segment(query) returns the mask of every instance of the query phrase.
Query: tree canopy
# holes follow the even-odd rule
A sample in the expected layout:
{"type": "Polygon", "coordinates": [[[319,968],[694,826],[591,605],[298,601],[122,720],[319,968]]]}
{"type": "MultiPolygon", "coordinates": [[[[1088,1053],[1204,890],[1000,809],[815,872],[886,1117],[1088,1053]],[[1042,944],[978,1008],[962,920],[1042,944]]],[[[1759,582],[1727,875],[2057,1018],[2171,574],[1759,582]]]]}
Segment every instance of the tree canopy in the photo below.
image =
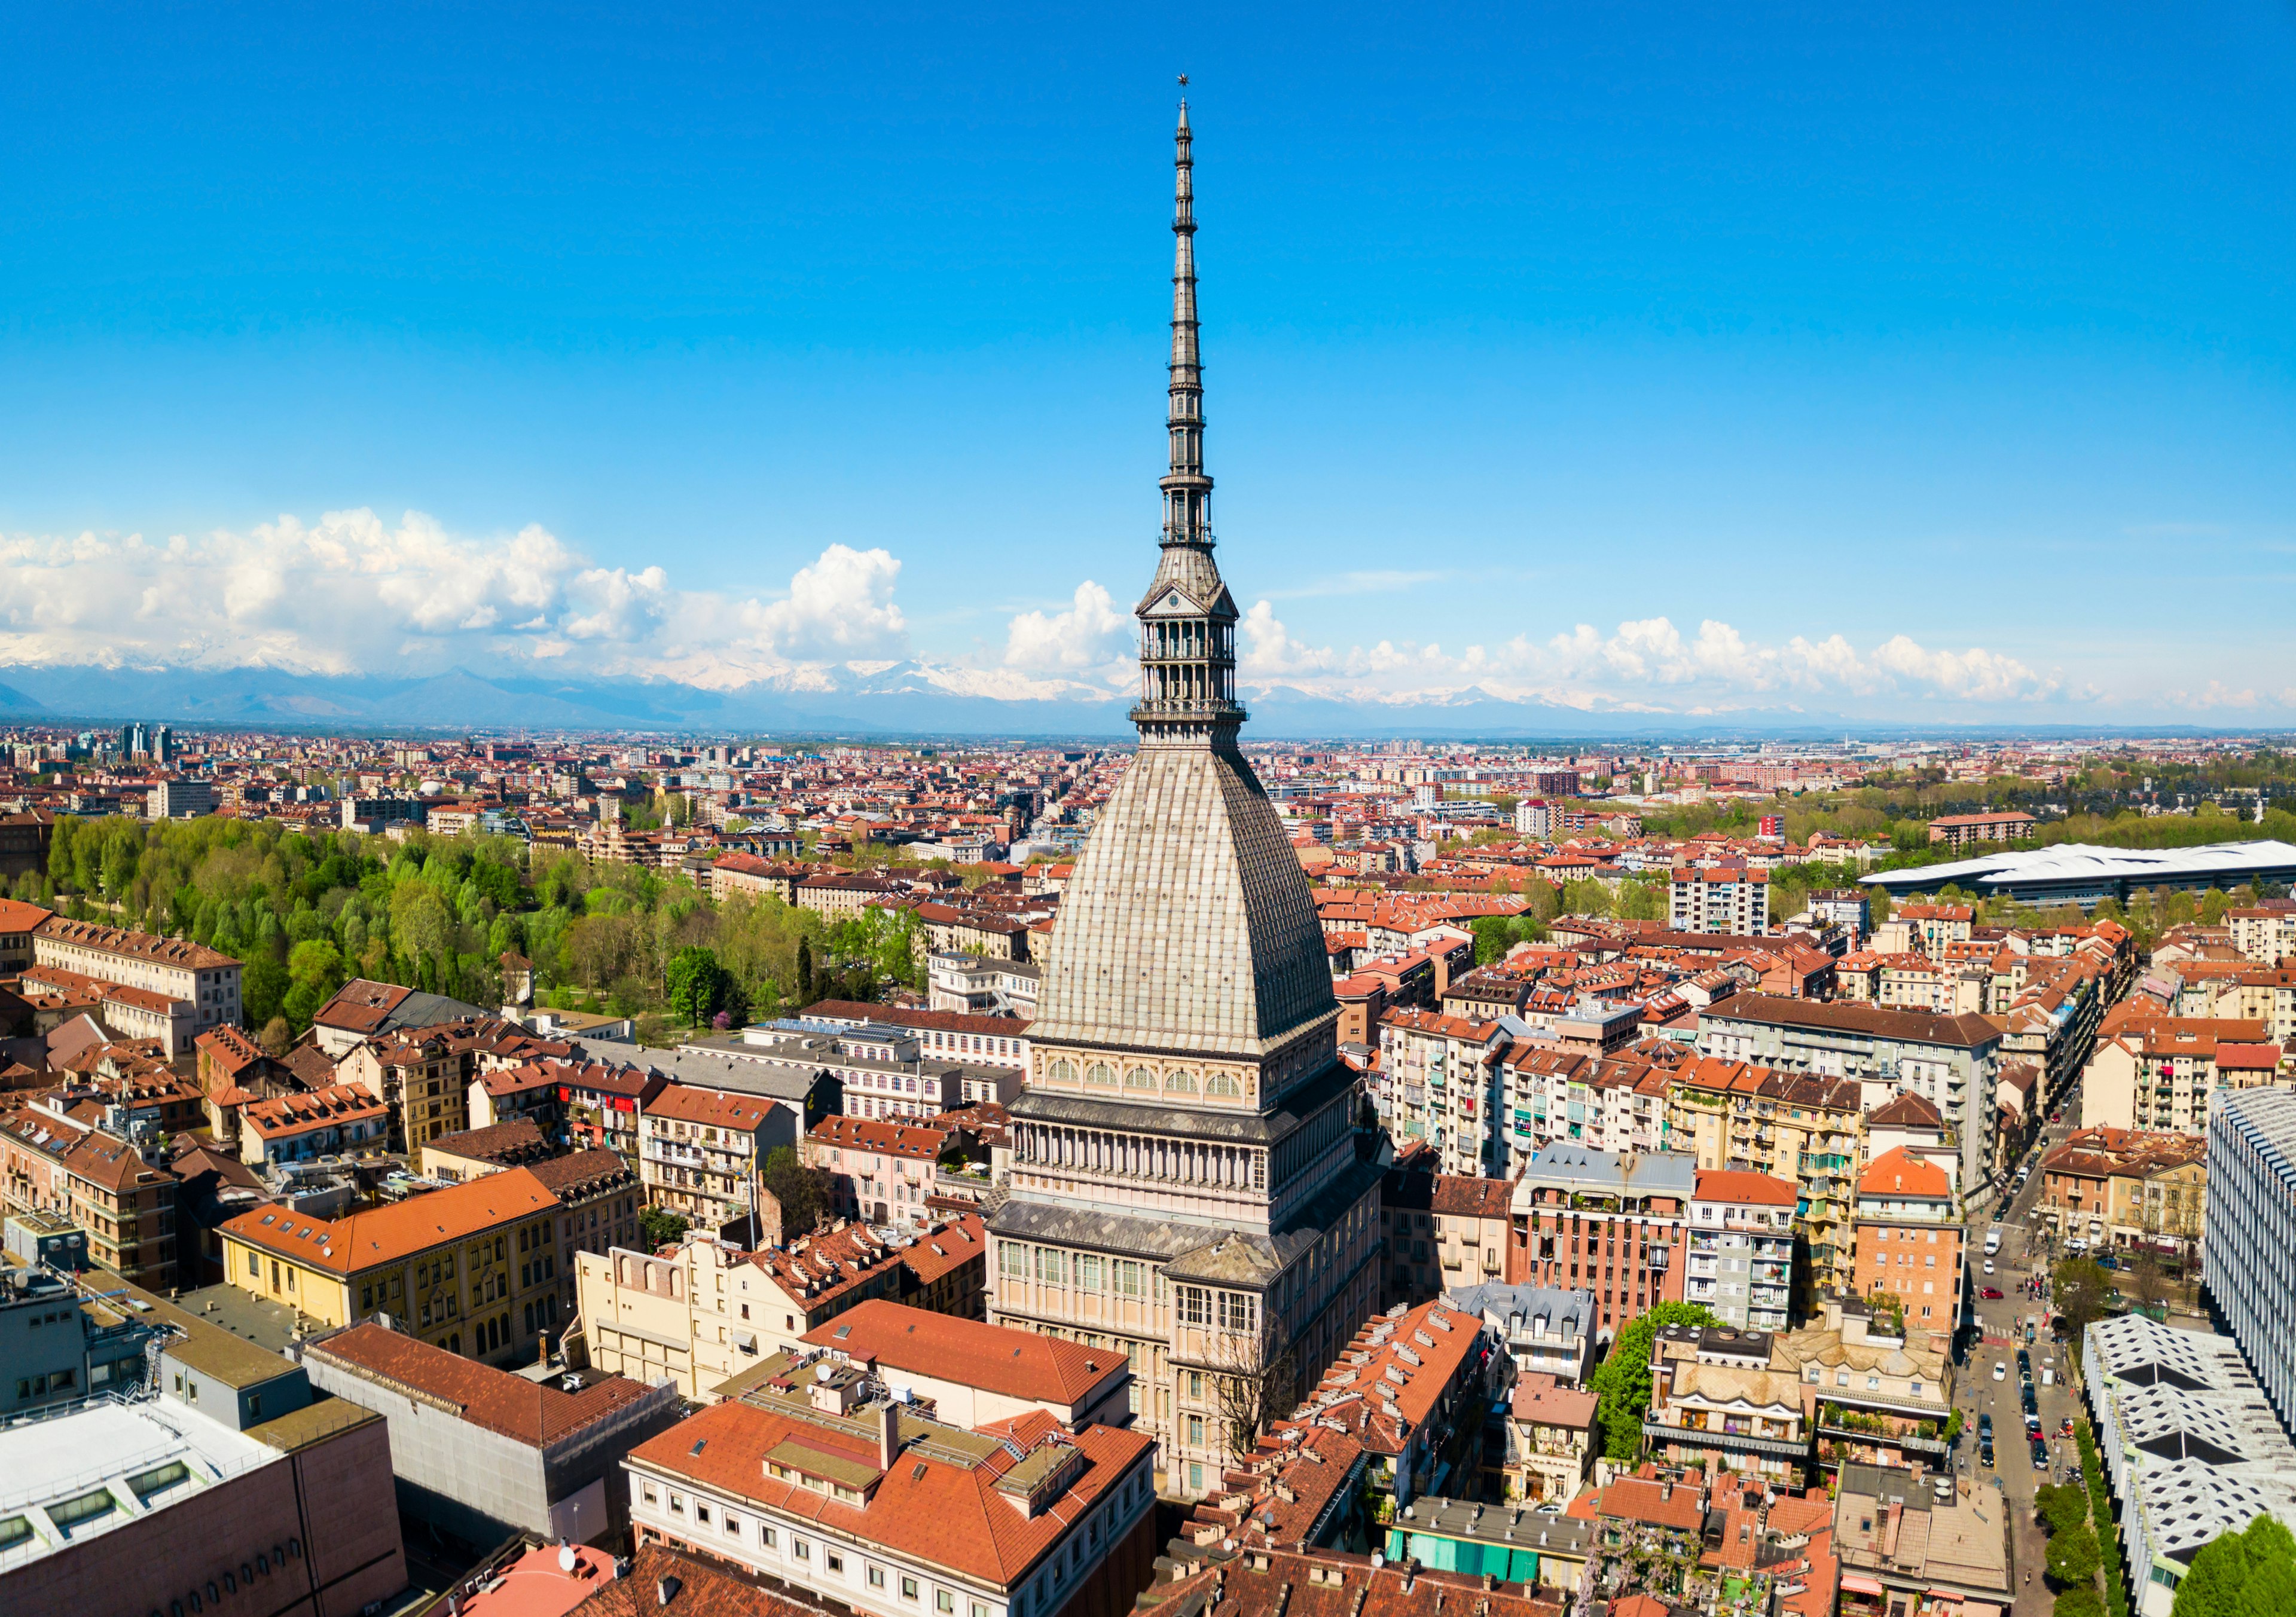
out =
{"type": "Polygon", "coordinates": [[[2296,1617],[2296,1535],[2269,1514],[2258,1515],[2243,1531],[2222,1533],[2197,1552],[2175,1597],[2172,1617],[2296,1617]]]}
{"type": "Polygon", "coordinates": [[[915,985],[922,976],[914,917],[879,909],[838,923],[765,896],[713,901],[684,874],[588,862],[571,850],[533,848],[510,837],[410,835],[402,840],[216,817],[157,823],[124,817],[58,820],[47,870],[19,877],[11,892],[80,918],[196,940],[243,960],[242,1008],[250,1028],[301,1033],[320,1005],[353,976],[426,989],[481,1005],[501,1002],[500,956],[515,953],[533,962],[537,995],[564,1006],[599,1006],[629,1016],[663,1011],[696,1023],[720,1012],[775,1014],[818,992],[867,1000],[886,979],[915,985]],[[823,966],[800,983],[800,949],[823,966]]]}
{"type": "Polygon", "coordinates": [[[1606,1457],[1616,1461],[1631,1461],[1639,1452],[1643,1441],[1642,1426],[1652,1394],[1651,1356],[1658,1330],[1673,1325],[1713,1326],[1722,1322],[1702,1305],[1669,1301],[1656,1305],[1620,1329],[1603,1364],[1595,1371],[1591,1384],[1598,1397],[1598,1412],[1606,1457]]]}

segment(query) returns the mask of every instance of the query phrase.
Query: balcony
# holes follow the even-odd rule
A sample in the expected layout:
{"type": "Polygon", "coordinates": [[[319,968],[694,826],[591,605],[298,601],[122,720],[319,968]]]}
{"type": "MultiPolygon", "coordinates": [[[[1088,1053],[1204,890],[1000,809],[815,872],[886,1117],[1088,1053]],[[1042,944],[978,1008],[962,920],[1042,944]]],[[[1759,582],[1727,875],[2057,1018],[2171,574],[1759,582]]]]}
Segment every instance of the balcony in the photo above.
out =
{"type": "Polygon", "coordinates": [[[1811,1451],[1808,1440],[1777,1438],[1726,1431],[1702,1430],[1647,1419],[1642,1427],[1646,1437],[1655,1441],[1700,1446],[1789,1459],[1806,1459],[1811,1451]]]}

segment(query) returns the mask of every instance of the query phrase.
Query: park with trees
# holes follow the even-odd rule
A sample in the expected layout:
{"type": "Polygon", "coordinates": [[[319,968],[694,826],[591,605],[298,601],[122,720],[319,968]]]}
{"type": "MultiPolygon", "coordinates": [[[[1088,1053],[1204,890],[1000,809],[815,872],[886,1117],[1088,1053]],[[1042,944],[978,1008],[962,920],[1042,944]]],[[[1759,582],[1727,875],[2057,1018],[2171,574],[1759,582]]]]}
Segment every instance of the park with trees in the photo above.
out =
{"type": "Polygon", "coordinates": [[[338,829],[306,830],[217,816],[157,823],[129,817],[58,820],[46,870],[19,876],[10,894],[82,919],[193,939],[243,960],[242,1006],[250,1028],[278,1046],[300,1034],[327,999],[353,976],[415,987],[482,1005],[501,1003],[503,956],[531,961],[538,1001],[639,1017],[642,1031],[727,1025],[782,1013],[822,997],[871,999],[888,985],[917,984],[922,968],[914,920],[905,911],[878,910],[839,922],[766,895],[717,901],[685,874],[589,862],[570,849],[542,850],[501,837],[371,837],[338,829]]]}

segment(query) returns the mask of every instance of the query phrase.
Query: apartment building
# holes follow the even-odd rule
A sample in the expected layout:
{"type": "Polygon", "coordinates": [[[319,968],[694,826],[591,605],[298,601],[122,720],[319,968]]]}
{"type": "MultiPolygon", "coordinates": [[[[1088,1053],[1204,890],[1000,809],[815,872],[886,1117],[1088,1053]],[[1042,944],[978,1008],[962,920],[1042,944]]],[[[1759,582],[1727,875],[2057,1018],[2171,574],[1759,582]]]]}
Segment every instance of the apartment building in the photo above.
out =
{"type": "MultiPolygon", "coordinates": [[[[1129,1370],[1123,1355],[1070,1341],[873,1298],[807,1333],[801,1346],[808,1352],[824,1354],[831,1362],[859,1365],[905,1402],[922,1402],[942,1418],[970,1427],[1041,1412],[1073,1432],[1091,1424],[1127,1426],[1133,1419],[1129,1370]]],[[[762,1366],[746,1379],[768,1378],[762,1366]]]]}
{"type": "Polygon", "coordinates": [[[58,1214],[86,1231],[89,1260],[144,1286],[165,1290],[179,1284],[176,1245],[177,1182],[148,1138],[135,1142],[37,1106],[0,1114],[0,1191],[12,1207],[58,1214]]]}
{"type": "Polygon", "coordinates": [[[1518,1376],[1543,1376],[1567,1387],[1583,1384],[1591,1372],[1598,1335],[1592,1326],[1597,1311],[1592,1292],[1487,1282],[1454,1287],[1444,1294],[1446,1302],[1454,1309],[1480,1318],[1493,1341],[1504,1347],[1518,1376]]]}
{"type": "Polygon", "coordinates": [[[1866,1099],[1875,1106],[1900,1090],[1914,1092],[1933,1105],[1953,1131],[1962,1153],[1961,1185],[1968,1188],[1986,1182],[1992,1164],[1997,1091],[2004,1035],[2000,1025],[1976,1013],[1948,1016],[1837,1002],[1826,1003],[1742,993],[1710,1006],[1699,1014],[1697,1042],[1701,1055],[1758,1063],[1777,1070],[1857,1082],[1866,1099]]]}
{"type": "Polygon", "coordinates": [[[805,1162],[830,1174],[837,1213],[882,1226],[928,1223],[936,1216],[925,1203],[933,1193],[939,1159],[953,1136],[950,1130],[836,1115],[823,1119],[808,1133],[801,1148],[805,1162]]]}
{"type": "Polygon", "coordinates": [[[1767,1175],[1795,1186],[1797,1225],[1808,1242],[1812,1289],[1841,1289],[1852,1282],[1854,1182],[1867,1154],[1861,1086],[1856,1080],[1777,1071],[1748,1063],[1702,1058],[1682,1064],[1670,1074],[1669,1139],[1677,1149],[1690,1153],[1701,1171],[1726,1170],[1767,1175]]]}
{"type": "Polygon", "coordinates": [[[102,983],[141,991],[189,1005],[191,1038],[217,1025],[236,1025],[240,1020],[242,962],[199,943],[52,915],[31,933],[35,965],[59,968],[102,983]]]}
{"type": "Polygon", "coordinates": [[[1949,1330],[1958,1320],[1964,1271],[1961,1224],[1952,1183],[1944,1170],[1899,1147],[1876,1158],[1858,1178],[1855,1293],[1860,1297],[1884,1296],[1902,1307],[1909,1322],[1949,1330]]]}
{"type": "Polygon", "coordinates": [[[1611,1333],[1660,1302],[1683,1300],[1685,1280],[1684,1247],[1696,1172],[1691,1157],[1675,1153],[1638,1157],[1559,1144],[1542,1150],[1527,1164],[1512,1194],[1509,1271],[1515,1283],[1591,1292],[1595,1298],[1597,1330],[1611,1333]]]}
{"type": "MultiPolygon", "coordinates": [[[[1364,1484],[1400,1509],[1430,1488],[1449,1465],[1456,1437],[1463,1428],[1480,1434],[1492,1383],[1490,1346],[1480,1317],[1439,1299],[1413,1309],[1395,1308],[1367,1320],[1302,1399],[1300,1414],[1270,1423],[1269,1433],[1278,1445],[1293,1441],[1285,1433],[1336,1421],[1353,1434],[1368,1458],[1364,1484]]],[[[1218,1414],[1185,1416],[1191,1446],[1224,1447],[1241,1457],[1252,1445],[1217,1432],[1218,1414]]]]}
{"type": "Polygon", "coordinates": [[[1668,1326],[1658,1330],[1652,1343],[1652,1394],[1642,1428],[1660,1463],[1741,1473],[1789,1486],[1800,1483],[1811,1453],[1812,1426],[1799,1380],[1789,1369],[1773,1363],[1771,1334],[1727,1327],[1668,1326]]]}
{"type": "Polygon", "coordinates": [[[2037,822],[2033,816],[2021,812],[2011,811],[1940,816],[1930,821],[1929,837],[1930,844],[1956,849],[1978,844],[2014,842],[2032,835],[2037,822]]]}
{"type": "Polygon", "coordinates": [[[527,1168],[512,1168],[468,1182],[328,1221],[279,1206],[261,1206],[227,1220],[217,1230],[227,1282],[251,1294],[293,1309],[314,1326],[333,1328],[387,1316],[395,1327],[449,1352],[502,1364],[534,1363],[559,1309],[556,1221],[561,1209],[556,1196],[527,1168]]]}
{"type": "Polygon", "coordinates": [[[1155,1557],[1153,1441],[1144,1434],[1096,1424],[1072,1432],[1038,1410],[977,1431],[921,1412],[874,1389],[864,1368],[809,1352],[775,1356],[783,1373],[706,1409],[633,1451],[626,1461],[630,1516],[637,1544],[681,1547],[805,1597],[864,1613],[933,1613],[950,1617],[1124,1617],[1155,1557]]]}
{"type": "Polygon", "coordinates": [[[1726,1325],[1759,1331],[1783,1330],[1790,1322],[1794,1304],[1797,1188],[1793,1183],[1765,1173],[1702,1169],[1696,1172],[1685,1244],[1684,1301],[1704,1305],[1726,1325]]]}
{"type": "Polygon", "coordinates": [[[1956,903],[1905,903],[1895,905],[1890,919],[1875,929],[1874,948],[1882,952],[1915,951],[1935,960],[1944,960],[1957,947],[1972,940],[1976,913],[1972,905],[1956,903]]]}
{"type": "Polygon", "coordinates": [[[2263,1021],[2121,1016],[2110,1020],[2089,1060],[2081,1092],[2080,1120],[2083,1125],[2198,1134],[2206,1129],[2211,1107],[2225,1092],[2276,1082],[2285,1055],[2263,1021]]]}
{"type": "Polygon", "coordinates": [[[1402,1147],[1421,1141],[1435,1154],[1437,1171],[1448,1175],[1476,1177],[1503,1173],[1505,1164],[1498,1126],[1501,1096],[1500,1063],[1514,1041],[1504,1022],[1472,1022],[1424,1010],[1389,1010],[1379,1020],[1381,1073],[1374,1093],[1390,1132],[1402,1147]]]}
{"type": "Polygon", "coordinates": [[[241,1159],[255,1168],[268,1168],[337,1154],[361,1155],[381,1148],[389,1124],[385,1105],[360,1085],[339,1084],[304,1093],[249,1101],[236,1109],[241,1159]]]}
{"type": "Polygon", "coordinates": [[[890,1238],[863,1225],[849,1225],[775,1248],[751,1251],[704,1236],[690,1236],[675,1253],[655,1254],[622,1248],[578,1254],[576,1262],[580,1348],[594,1367],[644,1381],[675,1380],[686,1399],[706,1402],[720,1397],[722,1387],[780,1351],[797,1352],[808,1333],[869,1300],[883,1300],[970,1319],[980,1316],[986,1235],[979,1217],[967,1216],[890,1238]]]}
{"type": "Polygon", "coordinates": [[[2185,1255],[2202,1236],[2207,1186],[2208,1142],[2203,1136],[2181,1132],[2141,1133],[2103,1126],[2080,1129],[2043,1158],[2040,1168],[2043,1185],[2035,1212],[2048,1229],[2066,1241],[2082,1240],[2099,1251],[2144,1252],[2170,1257],[2185,1255]]]}
{"type": "Polygon", "coordinates": [[[1671,875],[1669,926],[1677,932],[1761,936],[1771,932],[1768,907],[1769,889],[1768,871],[1738,866],[1706,867],[1676,866],[1671,875]]]}
{"type": "Polygon", "coordinates": [[[650,1201],[705,1230],[715,1230],[754,1211],[757,1174],[770,1150],[796,1145],[796,1114],[774,1100],[673,1083],[660,1090],[638,1116],[639,1171],[650,1201]]]}
{"type": "Polygon", "coordinates": [[[2296,953],[2296,906],[2283,903],[2270,906],[2227,910],[2224,918],[2234,948],[2247,960],[2267,967],[2276,967],[2296,953]]]}

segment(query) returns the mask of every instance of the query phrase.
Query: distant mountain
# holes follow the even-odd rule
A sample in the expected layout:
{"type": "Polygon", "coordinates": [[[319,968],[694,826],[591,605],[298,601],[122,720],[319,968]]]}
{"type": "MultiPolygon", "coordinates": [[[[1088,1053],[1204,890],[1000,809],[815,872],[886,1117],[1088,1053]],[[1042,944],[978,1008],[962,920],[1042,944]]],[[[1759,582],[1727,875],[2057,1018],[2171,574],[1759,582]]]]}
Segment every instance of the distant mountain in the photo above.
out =
{"type": "MultiPolygon", "coordinates": [[[[720,691],[668,681],[545,679],[452,669],[424,678],[308,676],[261,668],[212,671],[44,666],[0,667],[0,715],[97,724],[137,720],[263,728],[398,731],[591,730],[1116,739],[1130,737],[1127,697],[1074,680],[1015,680],[1002,672],[909,660],[808,667],[797,675],[720,691]]],[[[1572,706],[1543,701],[1516,701],[1475,689],[1401,702],[1349,702],[1282,686],[1246,694],[1253,739],[1592,739],[1677,740],[1886,739],[1940,735],[2095,736],[2106,726],[2006,723],[1881,722],[1786,709],[1741,710],[1711,715],[1572,706]]],[[[2114,733],[2163,736],[2212,733],[2198,727],[2120,727],[2114,733]]]]}

